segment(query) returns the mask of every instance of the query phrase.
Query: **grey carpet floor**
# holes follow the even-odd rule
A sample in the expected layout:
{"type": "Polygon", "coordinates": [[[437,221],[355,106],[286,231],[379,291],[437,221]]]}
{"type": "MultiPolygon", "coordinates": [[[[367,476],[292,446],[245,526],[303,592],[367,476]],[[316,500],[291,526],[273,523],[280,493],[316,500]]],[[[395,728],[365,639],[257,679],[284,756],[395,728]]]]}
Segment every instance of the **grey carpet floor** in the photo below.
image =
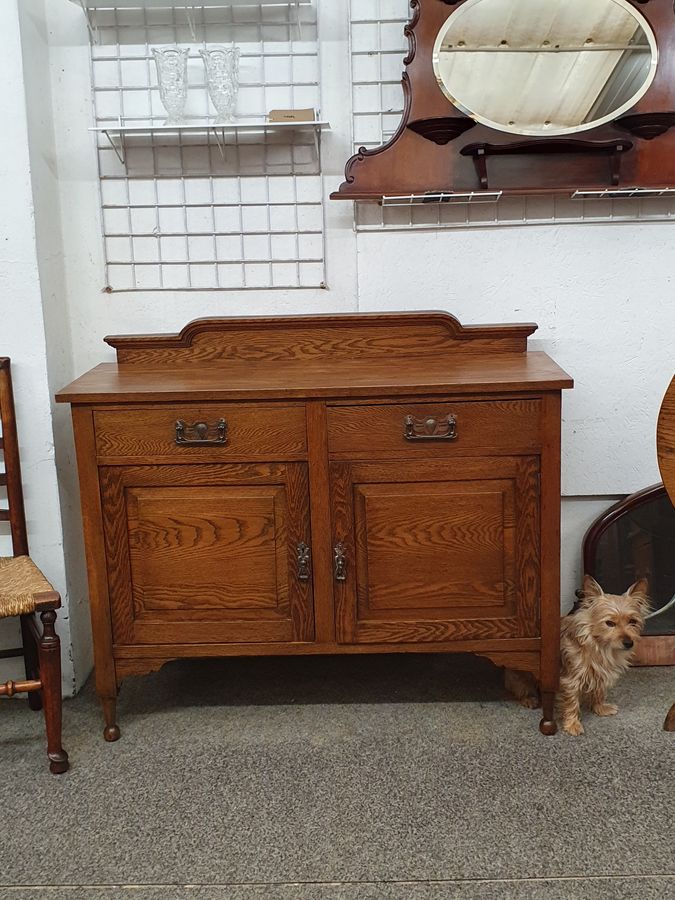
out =
{"type": "Polygon", "coordinates": [[[543,738],[536,729],[540,714],[520,708],[505,697],[499,671],[482,659],[424,656],[249,659],[175,662],[155,674],[126,681],[119,699],[120,742],[106,745],[101,736],[102,722],[91,685],[64,707],[64,741],[72,759],[71,772],[54,778],[44,766],[42,721],[20,701],[0,704],[1,818],[0,897],[103,900],[120,897],[142,900],[255,900],[272,897],[282,900],[391,900],[590,898],[594,900],[675,898],[675,735],[661,731],[665,713],[675,698],[675,669],[632,669],[613,693],[621,712],[613,718],[586,717],[586,735],[543,738]]]}

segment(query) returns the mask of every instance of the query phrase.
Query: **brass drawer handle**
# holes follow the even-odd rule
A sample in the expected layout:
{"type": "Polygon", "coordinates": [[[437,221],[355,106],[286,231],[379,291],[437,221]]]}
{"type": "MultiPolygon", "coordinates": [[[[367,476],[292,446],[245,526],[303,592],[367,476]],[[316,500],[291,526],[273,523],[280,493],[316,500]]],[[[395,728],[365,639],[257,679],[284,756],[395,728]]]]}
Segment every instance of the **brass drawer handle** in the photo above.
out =
{"type": "Polygon", "coordinates": [[[296,551],[297,565],[297,576],[299,581],[306,582],[310,581],[310,564],[311,552],[309,547],[303,542],[302,542],[297,545],[296,551]]]}
{"type": "Polygon", "coordinates": [[[228,426],[225,419],[221,418],[213,427],[204,422],[197,422],[190,425],[186,424],[183,420],[177,420],[175,424],[175,444],[183,446],[206,446],[223,445],[227,443],[227,434],[228,426]],[[215,431],[215,437],[209,437],[209,431],[215,431]]]}
{"type": "Polygon", "coordinates": [[[335,581],[344,582],[347,580],[347,574],[346,570],[347,566],[346,553],[345,547],[342,542],[338,542],[334,548],[334,571],[335,581]]]}
{"type": "Polygon", "coordinates": [[[407,415],[404,421],[404,438],[409,441],[452,441],[458,438],[457,421],[455,415],[449,415],[444,419],[438,420],[432,417],[424,419],[416,419],[411,415],[407,415]]]}

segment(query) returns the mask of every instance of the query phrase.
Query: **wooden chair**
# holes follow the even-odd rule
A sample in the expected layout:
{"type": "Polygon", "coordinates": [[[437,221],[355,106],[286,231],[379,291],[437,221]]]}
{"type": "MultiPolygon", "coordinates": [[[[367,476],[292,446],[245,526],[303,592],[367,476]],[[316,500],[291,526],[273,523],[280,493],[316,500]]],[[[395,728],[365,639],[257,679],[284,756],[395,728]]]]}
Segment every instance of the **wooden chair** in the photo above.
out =
{"type": "Polygon", "coordinates": [[[27,692],[31,709],[44,709],[50,770],[56,775],[64,772],[69,768],[68,756],[61,745],[61,724],[62,714],[60,640],[55,631],[56,610],[61,606],[60,596],[29,557],[16,426],[9,359],[0,356],[0,421],[2,428],[0,447],[4,454],[5,472],[0,474],[0,485],[6,485],[8,509],[0,509],[0,521],[10,522],[13,556],[0,558],[0,618],[19,616],[21,624],[22,648],[0,651],[0,658],[25,657],[26,680],[0,683],[0,696],[27,692]],[[42,634],[35,617],[36,612],[41,616],[42,634]]]}

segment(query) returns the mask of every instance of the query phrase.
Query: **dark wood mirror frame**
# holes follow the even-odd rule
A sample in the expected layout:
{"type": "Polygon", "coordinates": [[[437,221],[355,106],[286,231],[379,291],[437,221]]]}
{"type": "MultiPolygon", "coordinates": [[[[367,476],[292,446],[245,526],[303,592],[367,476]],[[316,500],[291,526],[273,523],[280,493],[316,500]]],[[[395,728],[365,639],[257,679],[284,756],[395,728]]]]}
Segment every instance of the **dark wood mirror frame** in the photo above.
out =
{"type": "Polygon", "coordinates": [[[453,105],[438,86],[432,60],[435,38],[448,18],[467,0],[410,0],[413,16],[404,29],[410,45],[402,78],[405,106],[401,124],[389,143],[374,149],[361,148],[346,164],[345,180],[332,199],[367,200],[416,195],[454,194],[497,192],[507,195],[528,194],[573,194],[588,191],[661,191],[675,186],[675,0],[629,0],[651,26],[656,38],[659,56],[654,81],[636,104],[619,118],[569,138],[551,137],[526,138],[482,125],[453,105]]]}

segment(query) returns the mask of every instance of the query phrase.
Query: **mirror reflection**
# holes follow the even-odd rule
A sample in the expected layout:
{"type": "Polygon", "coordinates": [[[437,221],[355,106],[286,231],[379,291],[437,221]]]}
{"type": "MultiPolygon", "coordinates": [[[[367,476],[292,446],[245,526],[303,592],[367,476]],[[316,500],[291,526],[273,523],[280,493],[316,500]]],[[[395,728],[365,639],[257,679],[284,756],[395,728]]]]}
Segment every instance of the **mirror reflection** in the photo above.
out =
{"type": "Polygon", "coordinates": [[[624,113],[646,92],[655,74],[657,55],[655,38],[645,18],[625,0],[505,0],[468,0],[447,19],[437,38],[433,58],[435,72],[441,89],[455,106],[479,122],[503,131],[532,136],[571,134],[593,128],[624,113]]]}

